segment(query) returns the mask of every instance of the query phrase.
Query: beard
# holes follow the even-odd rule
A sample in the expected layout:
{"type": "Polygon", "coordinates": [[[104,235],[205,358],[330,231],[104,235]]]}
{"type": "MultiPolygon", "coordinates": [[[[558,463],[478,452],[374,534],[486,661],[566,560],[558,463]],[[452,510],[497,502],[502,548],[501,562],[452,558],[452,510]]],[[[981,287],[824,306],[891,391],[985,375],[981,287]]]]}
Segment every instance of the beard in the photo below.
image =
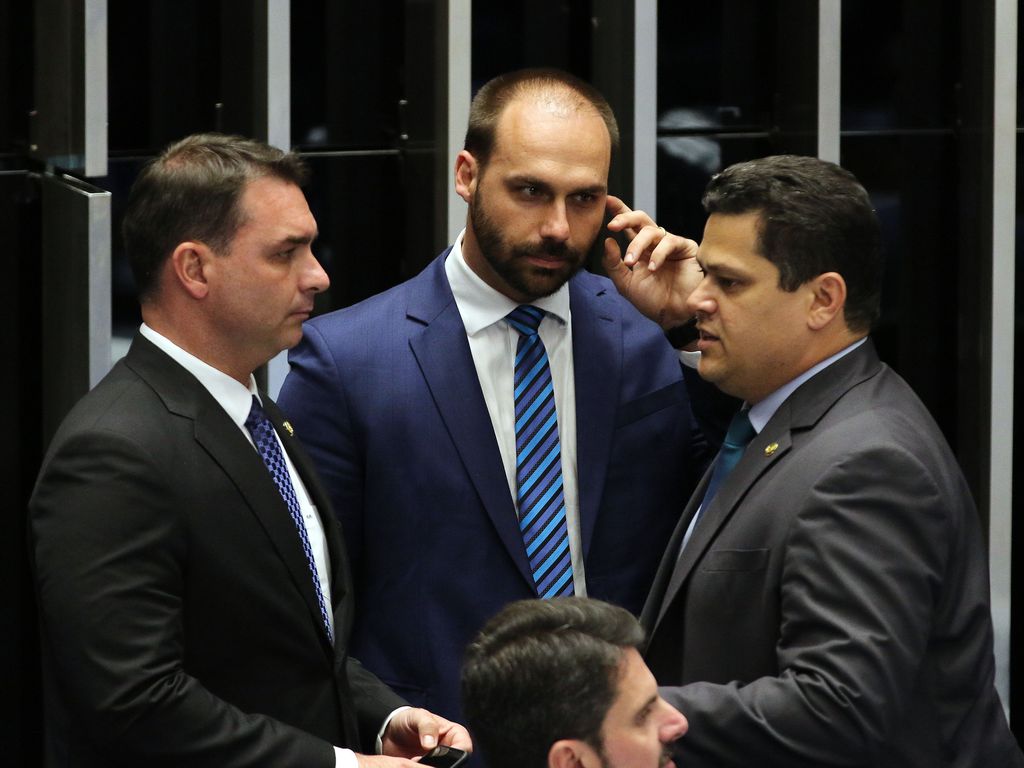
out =
{"type": "MultiPolygon", "coordinates": [[[[670,744],[666,744],[663,748],[658,764],[659,768],[666,766],[669,762],[673,760],[673,752],[670,744]]],[[[597,749],[598,756],[601,762],[600,768],[618,768],[609,759],[605,753],[603,747],[597,749]]]]}
{"type": "Polygon", "coordinates": [[[571,249],[565,241],[543,239],[538,243],[509,243],[500,228],[488,214],[478,187],[474,195],[469,212],[471,224],[483,257],[491,268],[514,293],[530,302],[549,295],[555,292],[583,267],[586,257],[586,250],[571,249]],[[530,263],[530,257],[545,257],[559,259],[548,267],[530,263]]]}

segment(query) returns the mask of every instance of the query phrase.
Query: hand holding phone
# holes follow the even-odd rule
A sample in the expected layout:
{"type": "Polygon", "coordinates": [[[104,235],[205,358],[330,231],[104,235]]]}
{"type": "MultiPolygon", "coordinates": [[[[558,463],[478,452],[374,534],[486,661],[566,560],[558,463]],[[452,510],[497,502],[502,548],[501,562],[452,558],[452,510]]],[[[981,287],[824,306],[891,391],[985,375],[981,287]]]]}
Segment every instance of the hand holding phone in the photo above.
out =
{"type": "Polygon", "coordinates": [[[425,754],[419,761],[420,765],[425,766],[431,766],[435,768],[454,768],[464,762],[468,755],[465,751],[453,747],[445,746],[438,746],[425,754]]]}

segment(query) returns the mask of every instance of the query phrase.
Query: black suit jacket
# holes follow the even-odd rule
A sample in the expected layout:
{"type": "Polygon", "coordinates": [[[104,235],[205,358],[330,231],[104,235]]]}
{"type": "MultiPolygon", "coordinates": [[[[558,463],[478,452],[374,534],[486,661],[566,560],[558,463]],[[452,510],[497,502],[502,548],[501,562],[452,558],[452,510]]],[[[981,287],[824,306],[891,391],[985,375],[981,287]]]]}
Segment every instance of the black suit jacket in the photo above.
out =
{"type": "Polygon", "coordinates": [[[962,474],[938,427],[905,382],[879,361],[870,340],[802,385],[782,405],[749,447],[701,518],[680,557],[679,544],[708,482],[705,478],[676,528],[642,616],[650,638],[646,658],[667,699],[690,719],[690,731],[679,743],[680,762],[691,768],[766,766],[890,766],[894,768],[1007,768],[1024,765],[993,685],[994,667],[987,566],[977,513],[962,474]]]}
{"type": "Polygon", "coordinates": [[[30,504],[30,540],[40,607],[44,664],[47,764],[52,765],[334,766],[333,745],[369,750],[385,716],[403,702],[346,654],[353,609],[347,559],[339,528],[309,461],[267,397],[266,409],[320,513],[329,550],[336,643],[332,648],[322,624],[310,574],[293,521],[258,454],[219,405],[193,376],[144,338],[137,337],[125,359],[71,411],[52,442],[30,504]]]}

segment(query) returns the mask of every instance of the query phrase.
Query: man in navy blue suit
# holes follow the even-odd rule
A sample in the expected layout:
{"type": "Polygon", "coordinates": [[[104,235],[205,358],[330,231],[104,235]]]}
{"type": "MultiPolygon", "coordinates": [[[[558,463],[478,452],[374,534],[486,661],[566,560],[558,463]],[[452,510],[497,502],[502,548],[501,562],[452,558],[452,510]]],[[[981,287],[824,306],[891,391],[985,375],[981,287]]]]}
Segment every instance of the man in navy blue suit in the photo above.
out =
{"type": "MultiPolygon", "coordinates": [[[[668,537],[708,458],[709,449],[694,419],[679,359],[662,330],[621,297],[609,281],[581,269],[608,213],[618,214],[633,236],[648,219],[607,194],[608,169],[619,134],[611,108],[594,88],[560,71],[530,70],[505,75],[486,84],[473,100],[465,145],[455,166],[455,188],[468,205],[467,226],[456,242],[416,277],[376,297],[308,322],[279,399],[317,464],[349,543],[359,608],[351,646],[363,663],[410,701],[453,718],[459,712],[458,683],[462,650],[487,619],[510,601],[547,594],[552,582],[560,592],[598,597],[639,613],[668,537]],[[551,507],[536,516],[518,497],[532,481],[516,473],[536,459],[525,457],[527,414],[519,414],[513,393],[517,352],[524,330],[505,318],[523,304],[535,316],[549,383],[545,411],[543,498],[551,507]],[[528,527],[551,512],[535,539],[528,527]],[[558,578],[543,575],[545,567],[560,568],[558,578]]],[[[683,240],[657,237],[661,249],[683,240]]]]}

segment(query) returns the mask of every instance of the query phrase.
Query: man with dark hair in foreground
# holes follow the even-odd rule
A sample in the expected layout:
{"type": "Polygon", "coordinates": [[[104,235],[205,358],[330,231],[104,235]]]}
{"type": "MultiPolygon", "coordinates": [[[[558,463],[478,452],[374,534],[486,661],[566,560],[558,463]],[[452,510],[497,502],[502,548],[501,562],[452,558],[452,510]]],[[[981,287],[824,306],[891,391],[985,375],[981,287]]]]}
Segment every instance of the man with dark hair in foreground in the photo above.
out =
{"type": "Polygon", "coordinates": [[[462,672],[463,707],[476,744],[490,768],[615,768],[619,766],[650,768],[671,765],[670,745],[687,731],[687,719],[658,695],[657,684],[638,653],[644,635],[638,621],[624,609],[593,599],[570,597],[545,601],[529,600],[512,603],[488,622],[468,648],[462,672]]]}

